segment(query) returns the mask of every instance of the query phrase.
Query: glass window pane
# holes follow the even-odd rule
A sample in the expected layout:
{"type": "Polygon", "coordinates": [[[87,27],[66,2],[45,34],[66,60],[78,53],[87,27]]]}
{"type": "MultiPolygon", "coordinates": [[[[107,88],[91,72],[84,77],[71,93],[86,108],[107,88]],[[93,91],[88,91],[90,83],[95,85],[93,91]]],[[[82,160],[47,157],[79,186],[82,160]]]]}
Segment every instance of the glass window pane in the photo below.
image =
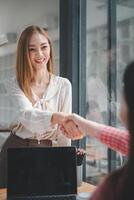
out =
{"type": "MultiPolygon", "coordinates": [[[[124,69],[128,63],[134,59],[134,2],[132,1],[123,1],[122,3],[118,4],[117,5],[117,100],[118,110],[117,115],[119,115],[119,108],[121,96],[122,84],[122,77],[124,70],[124,69]]],[[[119,123],[121,122],[117,122],[119,127],[123,125],[119,123]]]]}
{"type": "MultiPolygon", "coordinates": [[[[120,3],[116,5],[117,11],[117,54],[117,85],[116,89],[117,97],[117,116],[119,116],[120,108],[121,96],[123,95],[121,94],[122,88],[122,78],[124,70],[127,64],[133,60],[134,60],[134,1],[130,1],[126,0],[127,1],[120,1],[120,3]]],[[[121,164],[123,164],[124,161],[126,161],[126,157],[125,157],[120,154],[119,153],[120,163],[121,164]]],[[[125,129],[125,128],[119,119],[118,121],[117,119],[117,127],[122,128],[120,129],[125,129]]]]}
{"type": "MultiPolygon", "coordinates": [[[[87,64],[86,68],[87,74],[87,84],[86,86],[87,94],[86,98],[87,102],[86,106],[87,114],[86,116],[87,118],[101,123],[108,124],[108,93],[109,93],[108,88],[107,80],[108,80],[107,72],[109,72],[109,59],[111,59],[111,74],[112,80],[116,80],[111,83],[111,100],[110,105],[112,114],[111,115],[111,123],[118,127],[118,128],[125,129],[120,119],[119,113],[120,109],[121,96],[122,86],[122,77],[124,70],[125,66],[133,59],[134,51],[134,1],[119,1],[116,5],[117,14],[116,25],[116,35],[117,39],[116,43],[116,47],[109,52],[107,50],[108,43],[107,11],[107,4],[109,1],[101,0],[103,1],[95,0],[87,0],[87,64]],[[116,69],[115,74],[113,74],[113,68],[116,69]],[[114,63],[112,61],[113,58],[116,59],[114,63]],[[115,111],[116,113],[116,124],[115,121],[115,111]],[[113,57],[116,55],[116,58],[113,57]]],[[[102,176],[107,173],[107,148],[94,139],[88,137],[86,142],[87,154],[86,162],[87,172],[86,171],[88,181],[93,183],[97,183],[102,176]]],[[[113,160],[115,167],[119,167],[127,159],[117,152],[116,155],[113,160]]]]}
{"type": "MultiPolygon", "coordinates": [[[[91,0],[87,0],[87,56],[86,75],[87,73],[86,81],[87,79],[86,88],[86,94],[87,92],[86,101],[87,101],[86,106],[87,106],[86,111],[87,111],[86,116],[87,119],[90,119],[98,122],[107,124],[108,119],[107,114],[107,107],[108,103],[107,92],[107,66],[108,62],[107,43],[108,28],[107,27],[107,3],[104,1],[91,0]]],[[[86,139],[86,149],[87,153],[86,160],[86,177],[88,182],[95,184],[99,181],[101,177],[107,173],[107,148],[99,142],[92,138],[88,137],[86,139]]]]}

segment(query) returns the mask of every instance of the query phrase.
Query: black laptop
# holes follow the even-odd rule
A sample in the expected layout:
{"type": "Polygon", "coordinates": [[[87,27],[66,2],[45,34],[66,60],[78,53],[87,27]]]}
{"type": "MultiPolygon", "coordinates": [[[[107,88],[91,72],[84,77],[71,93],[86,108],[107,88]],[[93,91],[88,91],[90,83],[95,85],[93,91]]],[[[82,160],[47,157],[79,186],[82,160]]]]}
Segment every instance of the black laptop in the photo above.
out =
{"type": "Polygon", "coordinates": [[[60,199],[64,200],[69,199],[76,199],[77,189],[76,166],[76,151],[75,147],[47,147],[43,148],[12,148],[8,149],[8,166],[7,171],[8,175],[7,186],[7,200],[17,200],[21,199],[28,200],[54,199],[60,199]]]}

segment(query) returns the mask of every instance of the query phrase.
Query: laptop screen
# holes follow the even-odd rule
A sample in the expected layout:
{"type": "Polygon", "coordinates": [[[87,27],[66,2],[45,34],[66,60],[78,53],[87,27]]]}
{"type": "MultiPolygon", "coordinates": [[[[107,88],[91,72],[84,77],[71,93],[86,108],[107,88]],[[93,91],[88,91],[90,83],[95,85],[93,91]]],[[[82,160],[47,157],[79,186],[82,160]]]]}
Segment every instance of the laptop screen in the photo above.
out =
{"type": "Polygon", "coordinates": [[[76,151],[75,147],[47,147],[45,148],[14,148],[8,149],[8,178],[7,189],[8,195],[13,196],[29,196],[33,195],[38,196],[52,195],[56,195],[77,194],[76,167],[76,151]]]}

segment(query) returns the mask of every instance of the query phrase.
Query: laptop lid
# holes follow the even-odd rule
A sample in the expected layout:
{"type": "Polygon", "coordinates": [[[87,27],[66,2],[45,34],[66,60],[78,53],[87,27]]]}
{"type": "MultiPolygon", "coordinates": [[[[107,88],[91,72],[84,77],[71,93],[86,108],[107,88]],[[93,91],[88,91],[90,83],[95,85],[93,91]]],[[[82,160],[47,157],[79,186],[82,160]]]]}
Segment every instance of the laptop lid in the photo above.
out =
{"type": "Polygon", "coordinates": [[[55,147],[35,148],[12,148],[8,149],[8,168],[7,195],[8,197],[19,196],[23,197],[24,196],[38,196],[59,195],[63,195],[76,194],[77,192],[76,164],[76,151],[75,147],[55,147]]]}

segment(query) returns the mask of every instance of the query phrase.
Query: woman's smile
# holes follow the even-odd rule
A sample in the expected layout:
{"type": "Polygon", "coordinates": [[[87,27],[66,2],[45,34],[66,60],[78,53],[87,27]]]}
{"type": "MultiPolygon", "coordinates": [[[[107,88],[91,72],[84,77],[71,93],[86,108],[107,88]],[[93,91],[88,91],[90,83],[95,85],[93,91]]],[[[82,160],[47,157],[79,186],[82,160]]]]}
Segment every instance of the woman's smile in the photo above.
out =
{"type": "Polygon", "coordinates": [[[40,64],[45,63],[43,62],[47,59],[43,58],[45,59],[37,59],[33,60],[36,62],[34,63],[40,64]]]}
{"type": "Polygon", "coordinates": [[[30,40],[29,45],[29,56],[33,67],[38,69],[38,67],[42,67],[48,63],[50,56],[50,46],[48,41],[46,37],[43,35],[39,33],[34,33],[36,34],[33,34],[30,40]]]}

